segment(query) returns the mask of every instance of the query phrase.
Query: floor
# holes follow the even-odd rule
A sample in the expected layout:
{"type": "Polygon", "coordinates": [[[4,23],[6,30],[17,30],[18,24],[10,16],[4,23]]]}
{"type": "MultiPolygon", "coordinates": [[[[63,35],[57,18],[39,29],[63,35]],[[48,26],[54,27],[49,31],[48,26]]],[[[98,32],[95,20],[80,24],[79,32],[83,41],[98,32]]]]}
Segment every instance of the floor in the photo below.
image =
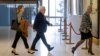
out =
{"type": "MultiPolygon", "coordinates": [[[[63,37],[61,32],[58,32],[59,27],[55,26],[57,27],[52,26],[52,27],[49,26],[46,33],[45,34],[47,41],[51,46],[54,46],[54,49],[52,51],[48,52],[46,47],[44,45],[40,39],[36,46],[36,49],[40,50],[38,51],[33,54],[28,54],[27,51],[24,46],[22,39],[20,39],[17,45],[17,51],[20,55],[17,56],[90,56],[92,55],[88,54],[87,50],[84,50],[81,48],[85,47],[85,43],[80,46],[76,51],[75,54],[72,54],[71,51],[73,49],[71,49],[77,42],[78,41],[80,40],[80,36],[78,36],[73,33],[72,34],[72,43],[75,43],[73,44],[65,44],[69,42],[68,40],[61,40],[65,37],[63,37]]],[[[0,27],[0,56],[14,56],[11,52],[12,49],[11,46],[13,42],[15,34],[15,31],[11,30],[10,31],[10,27],[0,27]]],[[[27,37],[29,46],[31,46],[33,40],[36,34],[37,33],[33,31],[32,28],[29,28],[29,35],[28,39],[27,37]]],[[[93,56],[100,56],[100,46],[98,46],[94,44],[93,45],[93,52],[96,54],[93,56]]],[[[66,37],[69,38],[69,37],[70,36],[66,37]]]]}

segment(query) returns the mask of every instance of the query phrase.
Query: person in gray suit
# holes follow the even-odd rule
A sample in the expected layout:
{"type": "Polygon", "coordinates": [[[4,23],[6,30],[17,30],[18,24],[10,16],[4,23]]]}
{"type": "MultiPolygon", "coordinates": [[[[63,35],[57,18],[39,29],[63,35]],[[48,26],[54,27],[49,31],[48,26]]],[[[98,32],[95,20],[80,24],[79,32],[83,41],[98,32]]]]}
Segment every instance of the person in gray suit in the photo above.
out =
{"type": "Polygon", "coordinates": [[[87,10],[82,17],[81,25],[80,26],[80,30],[79,28],[81,35],[81,40],[75,45],[76,46],[72,48],[72,53],[74,53],[77,48],[83,43],[84,43],[85,40],[89,39],[89,45],[88,43],[89,47],[88,52],[89,53],[92,55],[94,55],[94,53],[92,51],[92,37],[93,37],[91,32],[92,28],[92,22],[90,16],[91,11],[92,13],[92,6],[88,6],[87,10]]]}

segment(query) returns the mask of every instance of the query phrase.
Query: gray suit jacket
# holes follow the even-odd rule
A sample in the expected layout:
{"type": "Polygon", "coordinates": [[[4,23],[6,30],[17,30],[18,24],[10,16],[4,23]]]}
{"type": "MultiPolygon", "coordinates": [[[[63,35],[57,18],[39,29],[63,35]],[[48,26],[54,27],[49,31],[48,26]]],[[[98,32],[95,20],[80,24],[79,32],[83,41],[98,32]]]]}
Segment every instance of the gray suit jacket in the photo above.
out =
{"type": "Polygon", "coordinates": [[[92,29],[92,22],[90,17],[91,16],[85,13],[82,17],[81,26],[80,24],[80,29],[78,29],[82,32],[87,33],[91,30],[89,29],[92,29]]]}

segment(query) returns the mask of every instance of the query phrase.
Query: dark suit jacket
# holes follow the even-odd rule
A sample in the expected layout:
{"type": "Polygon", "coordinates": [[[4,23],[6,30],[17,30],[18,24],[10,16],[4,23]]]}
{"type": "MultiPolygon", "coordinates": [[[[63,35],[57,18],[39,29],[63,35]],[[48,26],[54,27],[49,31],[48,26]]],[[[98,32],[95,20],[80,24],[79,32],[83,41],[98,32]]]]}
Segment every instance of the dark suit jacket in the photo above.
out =
{"type": "Polygon", "coordinates": [[[38,32],[46,32],[47,28],[47,23],[48,25],[51,24],[47,21],[45,16],[40,12],[38,13],[37,14],[35,18],[35,21],[33,26],[33,30],[34,29],[38,32]]]}

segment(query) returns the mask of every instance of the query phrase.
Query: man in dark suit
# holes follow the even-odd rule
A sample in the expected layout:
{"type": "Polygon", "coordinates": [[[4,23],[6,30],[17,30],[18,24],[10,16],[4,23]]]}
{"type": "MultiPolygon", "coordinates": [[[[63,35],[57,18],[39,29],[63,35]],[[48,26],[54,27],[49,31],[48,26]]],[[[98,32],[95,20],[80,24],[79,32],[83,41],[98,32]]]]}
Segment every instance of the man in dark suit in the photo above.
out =
{"type": "Polygon", "coordinates": [[[55,47],[51,47],[47,42],[44,34],[45,33],[47,29],[47,25],[51,25],[52,27],[52,24],[51,24],[47,21],[45,16],[44,15],[45,11],[45,7],[41,6],[39,9],[39,11],[37,15],[36,16],[35,21],[33,27],[33,29],[37,31],[36,37],[35,38],[32,44],[31,49],[31,50],[35,51],[39,51],[36,49],[35,50],[35,46],[38,40],[41,38],[46,47],[47,47],[48,51],[50,51],[55,47]]]}

